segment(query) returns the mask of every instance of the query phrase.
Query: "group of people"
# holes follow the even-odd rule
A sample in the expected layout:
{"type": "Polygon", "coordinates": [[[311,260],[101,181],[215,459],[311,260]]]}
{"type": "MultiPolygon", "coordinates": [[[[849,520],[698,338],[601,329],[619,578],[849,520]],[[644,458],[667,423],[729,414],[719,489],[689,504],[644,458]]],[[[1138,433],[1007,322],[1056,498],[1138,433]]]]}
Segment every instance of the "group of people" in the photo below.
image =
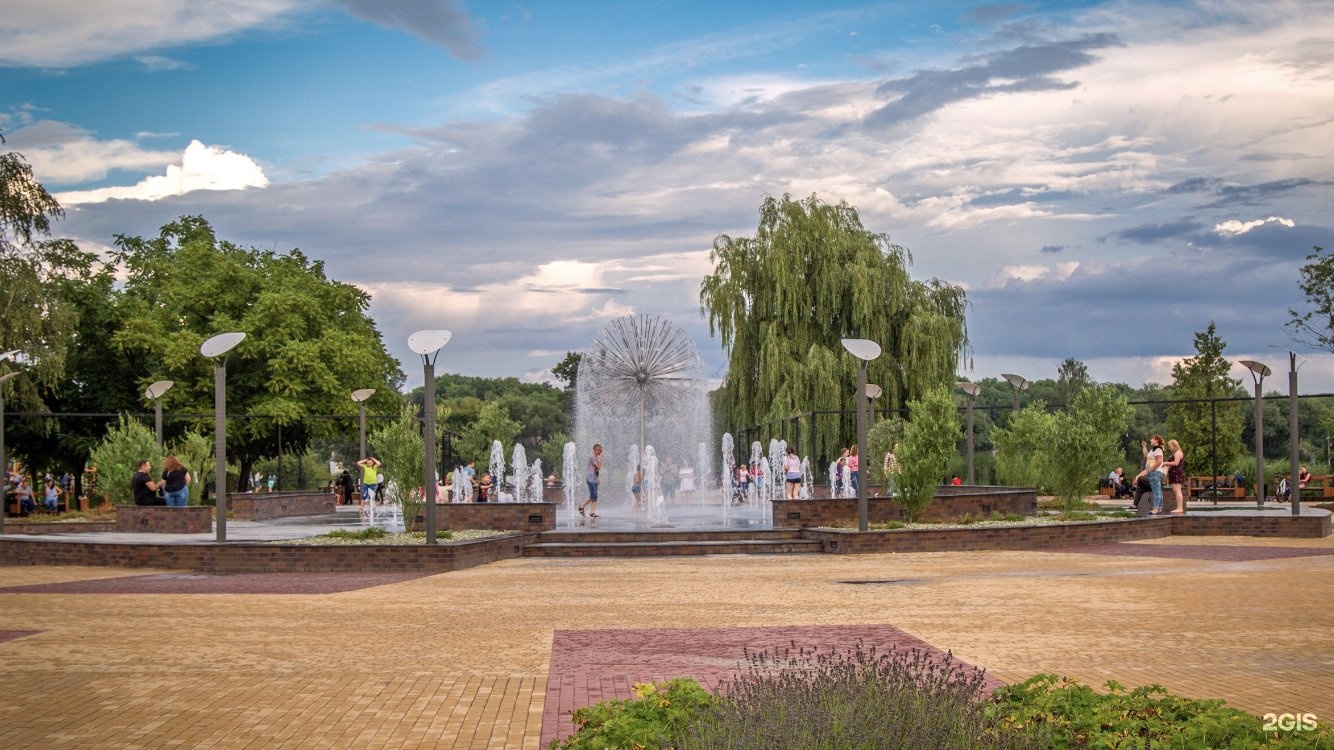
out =
{"type": "Polygon", "coordinates": [[[138,506],[153,506],[186,507],[189,499],[189,485],[192,480],[191,472],[173,455],[169,455],[164,459],[162,475],[156,481],[152,475],[152,462],[148,459],[141,460],[131,480],[131,487],[134,504],[138,506]]]}
{"type": "Polygon", "coordinates": [[[1163,514],[1164,495],[1163,488],[1165,484],[1172,492],[1176,507],[1168,513],[1174,515],[1184,514],[1185,454],[1178,441],[1174,439],[1164,442],[1162,436],[1154,434],[1148,441],[1141,441],[1142,459],[1140,472],[1130,481],[1126,482],[1124,469],[1120,466],[1107,476],[1108,483],[1114,490],[1114,498],[1137,496],[1146,490],[1152,494],[1151,515],[1163,514]],[[1138,486],[1141,493],[1134,492],[1138,486]]]}
{"type": "Polygon", "coordinates": [[[49,512],[55,512],[60,508],[60,498],[72,496],[74,491],[73,475],[67,472],[58,478],[49,473],[45,475],[40,485],[36,486],[30,476],[17,465],[5,468],[4,501],[6,509],[10,502],[14,502],[21,517],[27,517],[37,510],[37,499],[40,493],[42,508],[49,512]]]}

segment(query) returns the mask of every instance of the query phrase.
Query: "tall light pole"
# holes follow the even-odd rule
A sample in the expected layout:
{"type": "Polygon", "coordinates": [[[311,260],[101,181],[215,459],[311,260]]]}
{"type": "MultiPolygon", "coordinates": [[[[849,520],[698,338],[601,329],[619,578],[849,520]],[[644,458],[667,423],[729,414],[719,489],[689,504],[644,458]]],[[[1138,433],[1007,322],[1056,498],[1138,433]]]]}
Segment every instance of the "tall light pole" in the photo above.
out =
{"type": "Polygon", "coordinates": [[[152,383],[145,391],[145,397],[154,402],[155,426],[155,433],[157,446],[160,452],[163,445],[163,417],[161,399],[174,385],[174,381],[163,380],[152,383]]]}
{"type": "Polygon", "coordinates": [[[865,390],[865,396],[868,401],[868,429],[873,429],[875,425],[875,418],[874,401],[883,395],[883,390],[879,385],[867,383],[865,390]]]}
{"type": "Polygon", "coordinates": [[[1298,366],[1295,352],[1289,351],[1290,362],[1289,381],[1289,410],[1290,464],[1291,516],[1300,516],[1300,489],[1298,485],[1298,478],[1300,461],[1299,440],[1298,395],[1298,366]]]}
{"type": "MultiPolygon", "coordinates": [[[[866,439],[865,400],[864,396],[867,392],[867,382],[866,363],[879,357],[882,352],[880,345],[868,339],[843,339],[841,342],[845,349],[859,360],[858,377],[855,402],[856,406],[857,438],[859,461],[859,474],[861,464],[865,459],[865,445],[866,439]]],[[[859,530],[864,532],[869,529],[867,495],[867,482],[860,480],[857,489],[859,530]]]]}
{"type": "Polygon", "coordinates": [[[974,415],[973,411],[975,398],[980,394],[980,387],[969,381],[960,381],[955,384],[967,395],[967,405],[966,458],[966,466],[967,482],[970,486],[974,484],[974,415]]]}
{"type": "MultiPolygon", "coordinates": [[[[7,491],[8,487],[8,464],[5,451],[5,424],[4,417],[5,413],[4,398],[5,382],[20,374],[16,371],[0,376],[0,476],[0,517],[0,533],[3,533],[4,515],[7,510],[6,506],[8,501],[7,491]]],[[[19,352],[16,350],[0,353],[0,362],[12,359],[19,352]]]]}
{"type": "Polygon", "coordinates": [[[367,388],[353,391],[351,395],[351,399],[358,404],[359,412],[359,459],[366,459],[366,431],[365,402],[376,393],[375,389],[367,388]]]}
{"type": "Polygon", "coordinates": [[[422,330],[409,335],[408,348],[422,357],[424,368],[424,408],[425,479],[423,487],[426,512],[426,544],[436,545],[436,527],[435,426],[434,366],[439,350],[448,343],[453,334],[447,330],[422,330]]]}
{"type": "Polygon", "coordinates": [[[205,341],[200,348],[201,355],[214,361],[215,395],[215,492],[216,540],[220,543],[226,542],[226,515],[227,495],[226,482],[227,478],[225,442],[226,438],[226,398],[225,394],[226,378],[226,354],[241,342],[247,335],[243,332],[229,332],[216,335],[205,341]]]}
{"type": "Polygon", "coordinates": [[[1027,389],[1030,383],[1026,378],[1016,374],[1002,374],[1002,377],[1006,379],[1013,387],[1013,410],[1016,414],[1019,409],[1019,391],[1027,389]]]}
{"type": "Polygon", "coordinates": [[[1257,507],[1263,510],[1265,497],[1264,484],[1263,435],[1262,386],[1264,378],[1272,374],[1271,368],[1260,362],[1249,360],[1241,360],[1240,364],[1246,367],[1250,372],[1254,381],[1255,395],[1255,410],[1254,414],[1255,432],[1256,478],[1257,507]]]}

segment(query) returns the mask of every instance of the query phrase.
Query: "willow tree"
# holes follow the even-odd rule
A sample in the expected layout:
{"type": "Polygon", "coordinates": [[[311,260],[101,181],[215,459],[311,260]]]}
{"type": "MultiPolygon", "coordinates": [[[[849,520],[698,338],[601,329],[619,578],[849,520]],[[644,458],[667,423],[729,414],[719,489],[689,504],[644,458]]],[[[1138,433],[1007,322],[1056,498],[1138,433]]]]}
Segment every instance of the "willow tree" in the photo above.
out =
{"type": "MultiPolygon", "coordinates": [[[[717,236],[711,254],[714,270],[701,285],[701,310],[729,356],[729,366],[718,402],[725,423],[739,428],[816,410],[851,410],[858,362],[840,346],[843,338],[868,338],[880,344],[885,354],[868,365],[868,379],[884,389],[877,408],[898,408],[922,396],[933,386],[954,381],[958,361],[968,350],[965,315],[967,304],[964,290],[935,279],[917,282],[909,276],[910,253],[883,234],[864,229],[856,209],[844,202],[829,205],[814,196],[800,201],[785,195],[780,199],[765,197],[755,237],[717,236]]],[[[817,421],[816,445],[848,443],[851,429],[827,419],[817,421]]]]}

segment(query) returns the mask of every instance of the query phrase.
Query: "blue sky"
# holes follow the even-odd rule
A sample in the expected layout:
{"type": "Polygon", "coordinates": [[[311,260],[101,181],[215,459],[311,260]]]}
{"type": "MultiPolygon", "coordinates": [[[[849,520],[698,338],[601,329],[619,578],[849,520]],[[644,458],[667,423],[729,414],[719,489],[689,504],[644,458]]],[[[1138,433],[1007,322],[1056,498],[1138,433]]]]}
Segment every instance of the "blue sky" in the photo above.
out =
{"type": "MultiPolygon", "coordinates": [[[[666,316],[693,335],[712,376],[721,376],[726,358],[698,312],[698,289],[714,236],[751,234],[765,194],[844,200],[859,208],[866,226],[911,249],[916,278],[937,277],[968,289],[973,362],[961,375],[1052,377],[1064,357],[1081,358],[1100,381],[1169,382],[1172,363],[1193,353],[1193,334],[1215,321],[1233,359],[1256,358],[1284,370],[1287,308],[1302,306],[1297,270],[1313,246],[1334,244],[1334,7],[1327,2],[821,3],[428,2],[351,0],[104,0],[10,0],[0,24],[0,128],[68,209],[56,232],[96,250],[118,233],[147,234],[181,214],[203,214],[227,240],[268,248],[298,248],[373,295],[371,313],[410,377],[421,380],[405,342],[413,329],[446,327],[455,333],[439,367],[469,374],[538,378],[568,350],[582,349],[609,319],[634,312],[666,316]]],[[[1303,392],[1334,390],[1334,356],[1303,351],[1303,392]]]]}

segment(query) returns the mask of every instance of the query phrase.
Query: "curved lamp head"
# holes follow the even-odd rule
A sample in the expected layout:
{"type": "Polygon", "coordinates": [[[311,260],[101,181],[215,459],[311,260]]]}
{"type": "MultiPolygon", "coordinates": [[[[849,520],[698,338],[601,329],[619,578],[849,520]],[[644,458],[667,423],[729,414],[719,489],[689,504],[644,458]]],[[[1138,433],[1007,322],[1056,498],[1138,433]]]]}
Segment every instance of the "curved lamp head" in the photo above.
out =
{"type": "Polygon", "coordinates": [[[242,341],[247,335],[243,332],[229,332],[216,335],[205,341],[200,348],[200,354],[207,358],[214,358],[227,353],[242,341]]]}
{"type": "Polygon", "coordinates": [[[1249,360],[1242,360],[1238,362],[1247,368],[1252,374],[1257,383],[1264,378],[1272,374],[1271,367],[1257,361],[1249,360]]]}
{"type": "Polygon", "coordinates": [[[1002,374],[1002,377],[1006,379],[1011,385],[1020,390],[1026,389],[1029,385],[1029,381],[1025,378],[1016,374],[1002,374]]]}
{"type": "Polygon", "coordinates": [[[961,381],[956,383],[956,386],[966,393],[969,397],[974,398],[980,395],[980,386],[969,381],[961,381]]]}
{"type": "Polygon", "coordinates": [[[447,344],[453,335],[447,330],[420,330],[409,335],[408,342],[409,348],[415,353],[422,355],[429,355],[437,351],[447,344]]]}
{"type": "Polygon", "coordinates": [[[11,350],[1,353],[0,354],[0,362],[8,360],[15,359],[20,352],[20,350],[11,350]]]}
{"type": "Polygon", "coordinates": [[[882,350],[879,344],[873,341],[866,339],[843,339],[841,342],[844,348],[855,357],[864,361],[869,361],[877,358],[881,355],[882,350]]]}
{"type": "Polygon", "coordinates": [[[883,389],[879,386],[875,384],[866,384],[865,394],[867,398],[873,400],[879,398],[883,393],[883,389]]]}
{"type": "Polygon", "coordinates": [[[148,386],[145,392],[145,396],[150,400],[155,401],[159,399],[174,386],[174,381],[165,380],[155,382],[148,386]]]}
{"type": "Polygon", "coordinates": [[[374,395],[377,389],[367,388],[365,389],[359,389],[352,392],[351,399],[358,404],[364,402],[374,395]]]}

